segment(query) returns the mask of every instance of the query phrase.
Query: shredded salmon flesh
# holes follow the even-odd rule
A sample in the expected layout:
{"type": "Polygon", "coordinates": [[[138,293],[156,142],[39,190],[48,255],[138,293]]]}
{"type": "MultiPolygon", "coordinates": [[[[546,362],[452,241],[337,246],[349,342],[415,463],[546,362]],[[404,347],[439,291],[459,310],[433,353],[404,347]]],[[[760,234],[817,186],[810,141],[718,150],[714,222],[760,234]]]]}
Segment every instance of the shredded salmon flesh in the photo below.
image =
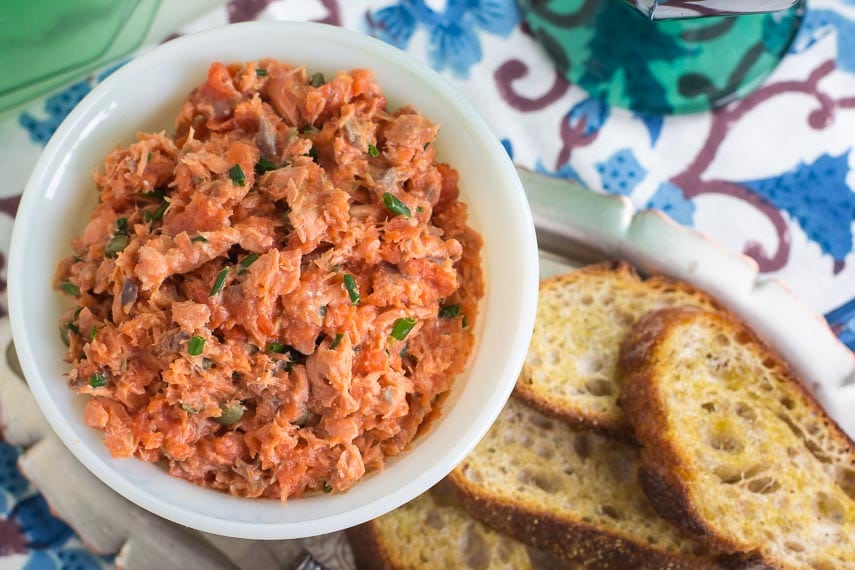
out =
{"type": "Polygon", "coordinates": [[[173,476],[239,496],[287,499],[313,491],[340,493],[402,451],[439,411],[441,398],[464,368],[473,347],[477,305],[484,291],[480,257],[482,238],[467,225],[467,206],[458,200],[457,171],[437,160],[434,142],[439,127],[408,106],[392,112],[369,70],[341,72],[327,82],[282,62],[263,60],[233,65],[211,64],[206,81],[190,93],[179,112],[174,135],[141,132],[134,143],[109,153],[103,171],[93,175],[101,198],[82,234],[71,242],[73,254],[59,263],[54,284],[76,303],[59,320],[68,346],[68,387],[87,396],[84,423],[104,432],[104,443],[114,457],[134,457],[163,465],[173,476]]]}

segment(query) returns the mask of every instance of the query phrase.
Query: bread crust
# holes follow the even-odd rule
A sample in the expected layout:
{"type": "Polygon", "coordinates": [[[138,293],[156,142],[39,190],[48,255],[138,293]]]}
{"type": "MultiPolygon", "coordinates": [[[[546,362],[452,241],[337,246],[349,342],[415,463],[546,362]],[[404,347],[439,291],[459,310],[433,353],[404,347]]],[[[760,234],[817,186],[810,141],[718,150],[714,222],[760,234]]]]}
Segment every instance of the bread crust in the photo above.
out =
{"type": "Polygon", "coordinates": [[[496,530],[537,548],[574,561],[591,570],[623,569],[628,568],[657,570],[712,569],[725,567],[713,559],[664,553],[585,523],[558,518],[547,512],[537,512],[512,503],[482,496],[470,488],[464,476],[456,469],[448,479],[458,494],[461,504],[475,519],[496,530]]]}
{"type": "MultiPolygon", "coordinates": [[[[686,296],[698,298],[715,310],[722,310],[722,305],[710,295],[686,283],[658,275],[643,279],[634,267],[622,260],[599,263],[540,281],[540,295],[553,289],[561,289],[571,285],[582,279],[594,276],[612,275],[616,280],[633,282],[639,286],[651,287],[666,292],[677,291],[686,296]]],[[[632,430],[623,413],[615,417],[610,415],[593,412],[586,412],[566,406],[559,405],[545,393],[534,386],[518,381],[513,394],[526,404],[547,415],[566,423],[575,429],[590,429],[607,436],[631,442],[635,440],[632,430]]],[[[526,374],[526,366],[520,376],[526,374]]]]}
{"type": "Polygon", "coordinates": [[[838,444],[847,448],[855,462],[855,444],[827,414],[810,391],[794,374],[788,365],[776,354],[750,329],[734,316],[727,313],[710,313],[691,308],[665,308],[646,315],[634,326],[622,345],[618,363],[618,373],[624,378],[620,402],[637,440],[642,444],[639,478],[644,492],[659,515],[708,544],[728,554],[723,561],[730,568],[778,568],[779,564],[759,552],[743,552],[740,545],[703,518],[692,503],[692,493],[685,475],[691,468],[686,458],[682,457],[667,434],[667,413],[662,402],[657,396],[657,355],[661,346],[667,342],[671,330],[699,318],[709,319],[728,329],[735,331],[744,345],[764,356],[775,373],[783,376],[823,421],[824,426],[838,444]]]}
{"type": "Polygon", "coordinates": [[[393,563],[374,527],[374,523],[371,521],[345,530],[346,537],[353,553],[357,570],[405,570],[404,566],[398,566],[393,563]]]}

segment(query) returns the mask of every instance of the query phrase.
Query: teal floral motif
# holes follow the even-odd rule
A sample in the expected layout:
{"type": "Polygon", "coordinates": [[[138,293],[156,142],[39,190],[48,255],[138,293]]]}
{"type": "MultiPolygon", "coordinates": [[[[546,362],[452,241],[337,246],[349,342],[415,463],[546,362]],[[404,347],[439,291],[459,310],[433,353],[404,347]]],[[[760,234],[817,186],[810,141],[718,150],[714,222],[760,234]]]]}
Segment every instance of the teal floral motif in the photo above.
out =
{"type": "Polygon", "coordinates": [[[761,196],[775,207],[785,211],[798,222],[810,240],[818,244],[823,252],[831,256],[835,263],[835,272],[842,271],[845,257],[853,250],[852,222],[855,217],[855,192],[847,185],[846,178],[849,171],[849,152],[836,156],[824,154],[811,163],[801,163],[793,169],[775,177],[749,181],[741,183],[761,196]]]}
{"type": "Polygon", "coordinates": [[[627,148],[618,151],[605,161],[597,164],[596,169],[600,176],[603,189],[608,192],[628,196],[644,178],[648,172],[639,163],[631,149],[627,148]]]}
{"type": "Polygon", "coordinates": [[[406,49],[417,27],[423,26],[429,34],[428,58],[431,66],[440,71],[449,68],[457,76],[467,78],[471,67],[482,59],[481,45],[476,29],[495,35],[508,36],[521,20],[516,0],[448,0],[443,11],[436,11],[426,4],[424,0],[402,0],[396,4],[365,14],[369,33],[401,49],[406,49]]]}
{"type": "Polygon", "coordinates": [[[660,184],[656,192],[647,203],[647,208],[652,208],[661,210],[674,220],[683,225],[688,226],[693,225],[693,217],[696,207],[692,201],[686,198],[682,190],[674,184],[667,182],[660,184]]]}

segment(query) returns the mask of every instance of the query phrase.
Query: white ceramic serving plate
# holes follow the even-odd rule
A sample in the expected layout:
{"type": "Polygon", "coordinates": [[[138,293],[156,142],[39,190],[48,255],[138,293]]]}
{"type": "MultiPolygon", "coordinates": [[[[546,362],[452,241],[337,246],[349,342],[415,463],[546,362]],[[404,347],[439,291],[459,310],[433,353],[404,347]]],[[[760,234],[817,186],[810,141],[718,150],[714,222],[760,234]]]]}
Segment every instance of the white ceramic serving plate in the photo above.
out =
{"type": "Polygon", "coordinates": [[[65,120],[47,146],[28,183],[16,217],[9,264],[9,304],[12,329],[22,368],[38,405],[62,441],[87,468],[115,491],[151,512],[195,529],[232,537],[271,539],[311,536],[342,529],[379,516],[420,494],[448,473],[480,440],[499,412],[512,389],[530,338],[537,296],[538,259],[532,218],[519,179],[505,151],[469,103],[440,76],[400,51],[374,39],[333,27],[306,23],[258,22],[236,25],[176,39],[127,64],[94,89],[65,120]],[[167,475],[161,468],[138,460],[113,460],[102,444],[102,433],[82,425],[84,398],[75,395],[65,387],[64,348],[56,331],[63,300],[50,286],[57,262],[70,253],[69,241],[83,229],[97,198],[91,174],[115,146],[132,142],[136,131],[171,130],[182,101],[190,90],[204,80],[210,62],[251,60],[273,57],[331,75],[340,69],[367,68],[374,72],[392,107],[411,104],[441,126],[437,147],[439,156],[459,170],[462,199],[470,205],[470,222],[484,237],[483,259],[487,289],[476,328],[476,347],[467,372],[459,378],[445,403],[441,420],[406,453],[392,461],[385,470],[367,477],[346,493],[308,497],[283,504],[270,500],[248,500],[205,489],[167,475]]]}
{"type": "MultiPolygon", "coordinates": [[[[779,283],[761,279],[752,260],[716,246],[700,234],[679,226],[659,212],[636,212],[626,198],[596,194],[574,184],[523,171],[521,175],[531,205],[541,248],[540,277],[546,277],[604,259],[623,258],[650,271],[661,271],[714,291],[721,301],[747,317],[785,358],[800,367],[815,388],[850,435],[855,435],[855,422],[850,410],[855,409],[855,387],[848,381],[855,378],[855,359],[817,315],[786,292],[779,283]]],[[[100,553],[119,553],[116,560],[127,570],[144,570],[165,567],[259,570],[289,568],[300,550],[306,549],[329,570],[355,570],[341,532],[310,540],[265,542],[222,538],[185,532],[121,499],[81,467],[50,431],[25,387],[0,357],[0,427],[9,443],[27,448],[19,461],[21,470],[43,494],[54,512],[74,528],[89,547],[100,553]]],[[[9,344],[8,326],[0,319],[0,355],[9,344]]]]}

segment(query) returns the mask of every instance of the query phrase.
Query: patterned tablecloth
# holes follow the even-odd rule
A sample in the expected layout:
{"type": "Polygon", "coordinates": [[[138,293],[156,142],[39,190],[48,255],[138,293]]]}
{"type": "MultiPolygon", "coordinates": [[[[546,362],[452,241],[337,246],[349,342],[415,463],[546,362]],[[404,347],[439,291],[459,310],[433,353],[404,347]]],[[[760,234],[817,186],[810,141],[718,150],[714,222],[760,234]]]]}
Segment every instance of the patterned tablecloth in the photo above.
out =
{"type": "MultiPolygon", "coordinates": [[[[765,84],[748,97],[715,112],[686,116],[643,116],[601,104],[559,76],[523,24],[514,0],[233,0],[170,35],[182,34],[249,19],[312,20],[338,25],[371,34],[393,44],[441,72],[475,104],[517,164],[551,176],[576,179],[594,190],[626,195],[638,206],[662,209],[679,222],[702,231],[725,246],[755,258],[762,271],[787,283],[805,303],[826,315],[842,339],[855,347],[855,256],[852,251],[855,214],[855,0],[811,0],[802,28],[787,57],[765,84]]],[[[0,441],[0,556],[0,567],[89,569],[112,567],[111,559],[89,555],[68,527],[51,516],[43,499],[15,469],[18,450],[0,441]]],[[[33,104],[0,122],[0,167],[4,183],[0,189],[0,289],[5,292],[5,263],[15,211],[28,175],[46,141],[73,106],[113,69],[105,69],[33,104]]]]}

